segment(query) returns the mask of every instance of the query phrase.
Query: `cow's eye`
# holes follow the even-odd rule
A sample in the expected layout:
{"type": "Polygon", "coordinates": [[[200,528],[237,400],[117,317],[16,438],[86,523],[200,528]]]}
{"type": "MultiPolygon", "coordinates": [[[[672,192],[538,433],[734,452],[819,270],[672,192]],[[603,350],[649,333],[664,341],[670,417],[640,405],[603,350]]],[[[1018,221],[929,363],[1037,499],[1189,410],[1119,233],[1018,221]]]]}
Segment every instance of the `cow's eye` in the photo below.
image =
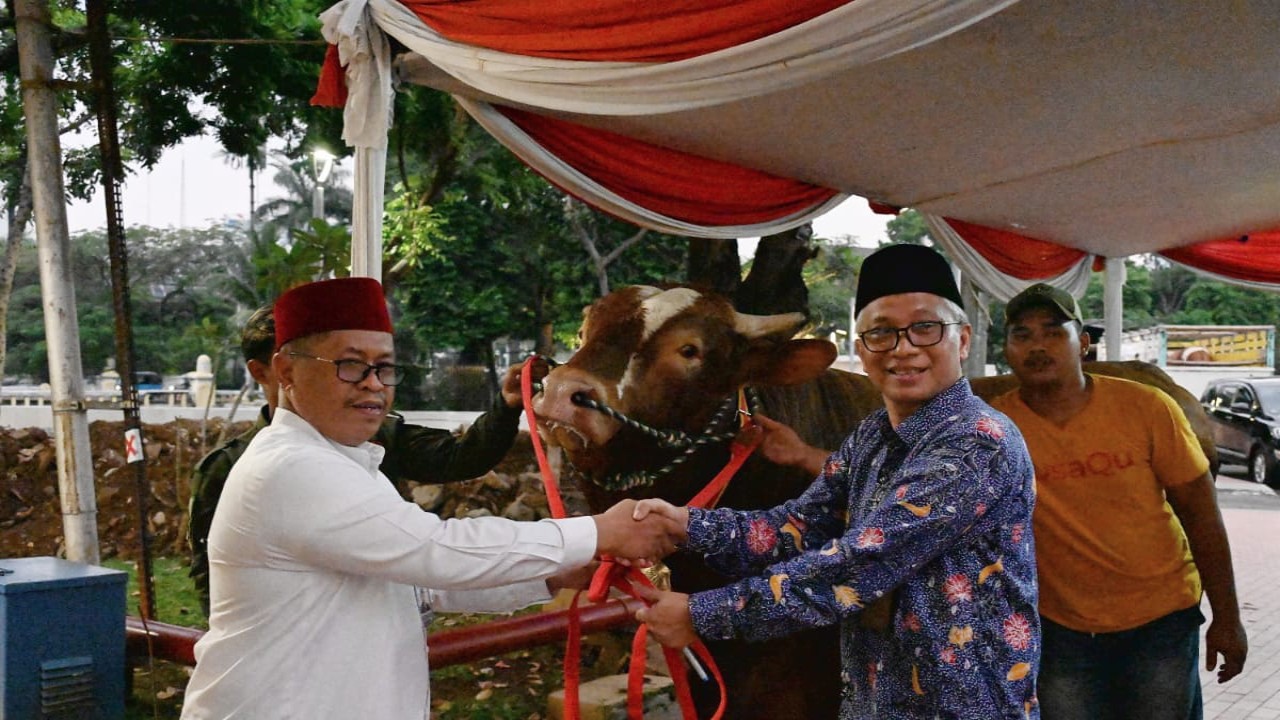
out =
{"type": "Polygon", "coordinates": [[[687,344],[680,347],[679,352],[684,359],[694,359],[700,356],[700,349],[698,346],[691,344],[687,344]]]}

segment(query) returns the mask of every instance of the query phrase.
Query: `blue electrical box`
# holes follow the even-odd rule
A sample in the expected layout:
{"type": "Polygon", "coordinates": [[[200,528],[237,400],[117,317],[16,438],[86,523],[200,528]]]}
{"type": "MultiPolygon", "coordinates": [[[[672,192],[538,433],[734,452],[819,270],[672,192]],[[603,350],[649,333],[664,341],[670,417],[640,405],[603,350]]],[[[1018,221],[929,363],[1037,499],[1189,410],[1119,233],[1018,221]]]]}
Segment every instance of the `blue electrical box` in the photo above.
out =
{"type": "Polygon", "coordinates": [[[125,601],[127,574],[120,571],[48,557],[0,559],[0,681],[0,718],[55,720],[120,720],[124,713],[125,685],[125,601]]]}

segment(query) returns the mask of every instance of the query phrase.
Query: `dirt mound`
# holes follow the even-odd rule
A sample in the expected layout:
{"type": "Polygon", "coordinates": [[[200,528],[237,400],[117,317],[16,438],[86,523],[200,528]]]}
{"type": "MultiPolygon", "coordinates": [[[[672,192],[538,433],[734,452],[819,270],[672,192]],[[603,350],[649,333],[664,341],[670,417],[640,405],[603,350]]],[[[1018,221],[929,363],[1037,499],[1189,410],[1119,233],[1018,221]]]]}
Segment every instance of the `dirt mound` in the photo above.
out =
{"type": "MultiPolygon", "coordinates": [[[[103,559],[118,556],[137,558],[139,544],[138,531],[142,521],[137,498],[139,485],[146,487],[144,502],[152,554],[186,557],[185,531],[192,469],[209,449],[215,447],[225,427],[221,418],[202,424],[198,419],[143,426],[145,463],[125,464],[122,422],[93,422],[90,426],[91,453],[97,503],[99,543],[103,559]],[[139,482],[138,465],[145,479],[139,482]]],[[[37,428],[16,429],[0,428],[0,539],[0,557],[63,556],[63,528],[57,488],[56,446],[51,433],[37,428]]],[[[547,516],[546,504],[528,435],[522,432],[505,460],[489,475],[475,480],[440,486],[438,492],[425,492],[413,483],[402,489],[406,499],[418,499],[421,505],[448,518],[480,514],[507,515],[527,520],[547,516]]],[[[250,427],[250,422],[238,422],[226,427],[224,437],[230,438],[250,427]]],[[[566,506],[582,507],[572,488],[566,489],[566,506]]]]}

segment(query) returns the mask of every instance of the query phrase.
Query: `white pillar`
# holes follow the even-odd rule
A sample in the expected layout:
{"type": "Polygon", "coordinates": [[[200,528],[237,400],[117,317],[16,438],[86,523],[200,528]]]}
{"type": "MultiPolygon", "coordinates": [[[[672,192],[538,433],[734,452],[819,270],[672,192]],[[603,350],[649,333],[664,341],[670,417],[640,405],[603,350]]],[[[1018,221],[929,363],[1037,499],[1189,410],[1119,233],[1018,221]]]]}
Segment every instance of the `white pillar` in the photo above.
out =
{"type": "Polygon", "coordinates": [[[1127,272],[1123,257],[1117,258],[1108,257],[1105,262],[1104,317],[1105,332],[1104,339],[1105,360],[1118,361],[1122,360],[1123,309],[1123,288],[1127,278],[1127,272]]]}
{"type": "Polygon", "coordinates": [[[385,148],[356,147],[355,155],[353,221],[351,254],[352,275],[382,280],[382,214],[383,210],[386,154],[385,148]]]}
{"type": "Polygon", "coordinates": [[[58,96],[53,88],[55,64],[49,38],[50,16],[47,0],[16,0],[15,12],[22,92],[31,175],[52,402],[58,484],[67,559],[90,564],[99,564],[96,506],[76,307],[70,267],[71,249],[67,224],[58,123],[58,96]]]}
{"type": "Polygon", "coordinates": [[[211,358],[206,354],[200,354],[197,359],[195,371],[187,373],[190,384],[189,393],[196,407],[209,407],[212,403],[215,391],[211,358]]]}

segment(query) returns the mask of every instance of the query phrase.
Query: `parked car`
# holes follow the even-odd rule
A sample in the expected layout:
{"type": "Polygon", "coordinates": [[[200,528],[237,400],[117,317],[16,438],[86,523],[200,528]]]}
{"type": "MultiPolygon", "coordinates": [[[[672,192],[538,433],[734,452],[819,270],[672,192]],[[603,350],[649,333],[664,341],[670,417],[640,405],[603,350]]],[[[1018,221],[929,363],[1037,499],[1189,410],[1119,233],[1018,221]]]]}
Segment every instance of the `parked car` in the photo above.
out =
{"type": "Polygon", "coordinates": [[[1213,426],[1214,443],[1223,462],[1245,464],[1250,480],[1280,486],[1280,376],[1271,378],[1225,379],[1211,381],[1202,393],[1201,402],[1213,426]]]}
{"type": "MultiPolygon", "coordinates": [[[[152,371],[140,371],[134,371],[134,387],[136,391],[155,390],[163,389],[163,379],[160,374],[152,371]]],[[[115,390],[121,390],[120,383],[117,381],[115,390]]]]}

